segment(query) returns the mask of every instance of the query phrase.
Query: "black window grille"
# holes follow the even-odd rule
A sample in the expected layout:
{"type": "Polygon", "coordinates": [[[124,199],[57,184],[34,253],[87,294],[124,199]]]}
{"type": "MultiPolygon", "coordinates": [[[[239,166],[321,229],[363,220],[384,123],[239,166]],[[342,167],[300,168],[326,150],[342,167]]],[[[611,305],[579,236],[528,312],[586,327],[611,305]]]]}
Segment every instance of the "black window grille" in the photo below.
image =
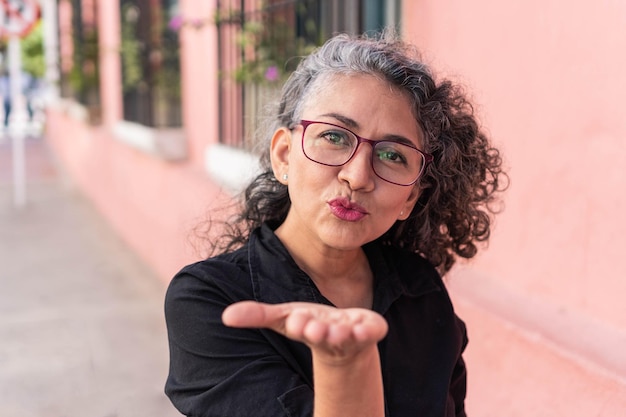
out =
{"type": "Polygon", "coordinates": [[[62,47],[60,55],[60,92],[62,97],[72,98],[86,107],[91,123],[100,123],[101,118],[98,35],[97,18],[97,10],[95,1],[75,0],[60,0],[60,6],[64,7],[65,14],[59,14],[59,23],[62,47]]]}
{"type": "Polygon", "coordinates": [[[218,52],[218,61],[220,76],[219,134],[221,143],[250,150],[255,148],[255,133],[265,110],[264,106],[277,96],[282,82],[298,64],[298,57],[305,55],[333,35],[340,32],[355,34],[367,32],[379,32],[385,27],[398,25],[400,4],[398,0],[217,0],[218,52]]]}
{"type": "Polygon", "coordinates": [[[168,127],[178,127],[182,125],[179,45],[178,32],[171,22],[178,18],[178,0],[121,0],[121,46],[123,101],[123,116],[125,120],[139,123],[151,127],[161,128],[168,127]]]}

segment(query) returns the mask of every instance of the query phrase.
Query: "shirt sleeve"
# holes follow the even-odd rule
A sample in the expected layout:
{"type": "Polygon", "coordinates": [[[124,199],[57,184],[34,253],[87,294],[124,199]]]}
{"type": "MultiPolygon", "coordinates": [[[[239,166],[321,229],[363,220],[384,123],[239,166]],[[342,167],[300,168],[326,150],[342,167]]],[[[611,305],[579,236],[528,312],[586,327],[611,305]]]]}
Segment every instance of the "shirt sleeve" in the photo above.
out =
{"type": "Polygon", "coordinates": [[[166,295],[165,310],[170,352],[170,367],[165,391],[176,408],[186,416],[199,417],[217,416],[221,417],[276,416],[312,416],[313,390],[293,368],[267,337],[268,330],[228,328],[222,324],[221,315],[226,306],[234,302],[250,298],[238,283],[236,271],[226,274],[217,270],[215,274],[231,275],[222,280],[187,269],[178,274],[171,282],[166,295]]]}
{"type": "Polygon", "coordinates": [[[450,386],[450,394],[449,398],[453,399],[454,415],[456,417],[466,417],[465,406],[465,401],[467,389],[467,372],[465,363],[462,355],[468,343],[468,340],[466,327],[463,321],[457,317],[457,323],[463,338],[461,350],[461,353],[453,370],[450,386]]]}

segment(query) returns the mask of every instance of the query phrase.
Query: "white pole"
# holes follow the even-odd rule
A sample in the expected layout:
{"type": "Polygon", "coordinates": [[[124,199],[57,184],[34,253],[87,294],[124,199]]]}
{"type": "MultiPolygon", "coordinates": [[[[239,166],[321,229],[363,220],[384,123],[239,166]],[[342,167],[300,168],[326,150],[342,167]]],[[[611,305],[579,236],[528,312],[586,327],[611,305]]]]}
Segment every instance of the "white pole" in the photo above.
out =
{"type": "Polygon", "coordinates": [[[12,108],[11,113],[12,113],[9,127],[10,136],[12,140],[13,173],[14,191],[14,202],[15,206],[20,207],[24,206],[26,201],[25,156],[24,129],[25,117],[21,91],[22,78],[21,73],[21,55],[20,40],[17,35],[12,35],[9,40],[8,51],[10,78],[10,87],[12,108]]]}

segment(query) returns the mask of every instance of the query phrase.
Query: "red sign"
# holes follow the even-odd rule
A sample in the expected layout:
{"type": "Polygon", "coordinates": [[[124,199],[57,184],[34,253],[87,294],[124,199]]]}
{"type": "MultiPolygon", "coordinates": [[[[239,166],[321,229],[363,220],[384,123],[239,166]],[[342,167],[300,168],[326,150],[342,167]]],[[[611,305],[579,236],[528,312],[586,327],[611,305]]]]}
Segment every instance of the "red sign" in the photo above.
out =
{"type": "Polygon", "coordinates": [[[27,35],[33,28],[40,16],[40,9],[37,0],[0,0],[0,35],[5,36],[16,36],[23,37],[27,35]]]}

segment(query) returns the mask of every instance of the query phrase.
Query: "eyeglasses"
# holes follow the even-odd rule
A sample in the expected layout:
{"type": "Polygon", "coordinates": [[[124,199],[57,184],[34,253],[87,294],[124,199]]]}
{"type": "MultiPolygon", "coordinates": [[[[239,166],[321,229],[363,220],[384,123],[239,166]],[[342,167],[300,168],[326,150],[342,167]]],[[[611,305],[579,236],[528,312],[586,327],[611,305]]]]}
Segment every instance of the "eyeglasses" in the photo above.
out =
{"type": "Polygon", "coordinates": [[[364,142],[372,146],[371,165],[374,173],[380,178],[390,183],[402,186],[410,186],[417,182],[427,165],[433,160],[433,156],[424,152],[409,144],[391,140],[381,140],[377,141],[364,138],[343,127],[330,123],[305,120],[299,122],[303,126],[302,143],[302,148],[305,155],[310,161],[329,166],[341,166],[349,162],[356,153],[358,146],[364,142]]]}

